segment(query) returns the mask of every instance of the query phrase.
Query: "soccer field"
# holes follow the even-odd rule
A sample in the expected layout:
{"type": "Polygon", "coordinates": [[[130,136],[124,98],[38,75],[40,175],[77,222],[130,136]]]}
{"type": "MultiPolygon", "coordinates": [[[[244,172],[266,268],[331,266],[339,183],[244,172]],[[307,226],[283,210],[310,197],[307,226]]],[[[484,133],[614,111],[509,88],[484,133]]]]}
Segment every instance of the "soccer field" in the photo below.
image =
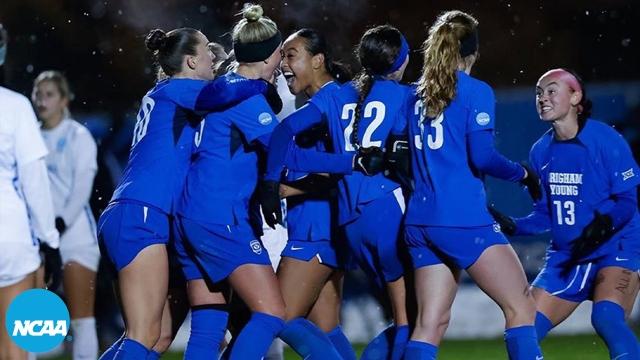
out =
{"type": "MultiPolygon", "coordinates": [[[[596,335],[580,335],[576,336],[551,336],[542,343],[544,354],[546,360],[599,360],[608,359],[608,353],[604,344],[596,335]]],[[[502,339],[492,339],[490,340],[449,340],[444,342],[437,360],[497,360],[508,359],[502,339]]],[[[174,360],[182,359],[182,353],[172,352],[164,355],[161,359],[174,360]]],[[[293,351],[287,348],[285,352],[285,360],[301,359],[293,351]]],[[[359,356],[365,345],[355,345],[359,356]]],[[[71,356],[58,357],[52,360],[70,360],[71,356]]]]}

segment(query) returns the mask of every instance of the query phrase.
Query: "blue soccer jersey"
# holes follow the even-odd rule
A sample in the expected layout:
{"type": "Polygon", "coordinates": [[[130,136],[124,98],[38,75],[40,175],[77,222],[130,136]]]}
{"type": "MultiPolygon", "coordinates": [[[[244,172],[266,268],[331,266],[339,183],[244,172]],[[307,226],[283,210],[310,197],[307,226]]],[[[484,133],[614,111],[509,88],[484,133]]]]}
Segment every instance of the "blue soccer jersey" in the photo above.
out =
{"type": "MultiPolygon", "coordinates": [[[[528,218],[519,219],[518,228],[522,227],[524,233],[528,232],[526,228],[528,223],[535,223],[537,227],[530,232],[538,232],[544,228],[533,217],[545,217],[552,234],[551,249],[568,251],[571,247],[571,242],[581,235],[582,231],[594,218],[594,212],[607,213],[614,207],[613,196],[633,189],[640,184],[639,169],[625,140],[611,127],[601,122],[589,119],[574,139],[565,141],[555,140],[552,129],[544,134],[532,147],[530,153],[530,161],[534,171],[539,175],[544,192],[544,198],[534,206],[537,213],[528,218]]],[[[624,243],[624,247],[633,247],[636,251],[640,249],[640,217],[636,209],[632,219],[616,233],[612,239],[587,258],[594,258],[609,252],[624,243]]]]}
{"type": "Polygon", "coordinates": [[[131,200],[153,206],[168,214],[172,213],[174,200],[180,192],[189,164],[195,133],[204,114],[211,111],[218,111],[256,94],[262,93],[267,87],[263,82],[233,79],[223,77],[212,81],[172,78],[161,81],[143,97],[134,131],[132,145],[128,163],[123,173],[122,178],[114,193],[112,201],[131,200]]]}
{"type": "Polygon", "coordinates": [[[415,95],[407,104],[409,116],[408,127],[415,190],[412,194],[408,203],[405,223],[412,225],[463,227],[485,226],[492,224],[493,220],[486,209],[486,195],[481,175],[473,169],[469,161],[467,137],[471,132],[493,130],[495,120],[495,97],[493,91],[489,85],[458,70],[457,77],[456,96],[437,118],[425,118],[422,100],[415,95]]]}
{"type": "MultiPolygon", "coordinates": [[[[331,202],[329,194],[313,194],[309,196],[295,197],[287,200],[287,228],[289,240],[315,241],[331,239],[331,202]]],[[[341,87],[332,81],[327,83],[322,87],[318,91],[314,96],[324,96],[323,93],[332,93],[336,91],[341,87]]],[[[286,175],[287,181],[295,181],[304,178],[309,173],[290,170],[286,175]]],[[[323,141],[318,141],[313,148],[319,151],[325,151],[327,147],[323,141]]]]}
{"type": "MultiPolygon", "coordinates": [[[[184,217],[198,222],[222,225],[249,225],[250,199],[255,190],[259,176],[258,157],[262,147],[267,146],[271,133],[278,122],[275,115],[262,95],[257,95],[223,112],[209,114],[202,123],[201,130],[195,140],[196,149],[193,156],[192,164],[189,170],[182,195],[178,203],[176,212],[184,217]]],[[[230,73],[225,76],[231,79],[240,78],[238,74],[230,73]]]]}
{"type": "MultiPolygon", "coordinates": [[[[405,104],[410,93],[410,88],[395,81],[378,79],[373,86],[361,109],[362,115],[358,128],[358,134],[359,144],[363,147],[384,147],[390,133],[398,134],[406,131],[406,123],[405,104]]],[[[309,102],[308,106],[315,107],[317,116],[313,117],[297,118],[295,123],[290,123],[294,133],[298,133],[319,123],[326,122],[328,126],[334,153],[355,155],[356,150],[351,140],[356,107],[359,95],[351,82],[332,92],[328,91],[316,94],[309,102]]],[[[357,171],[344,176],[338,183],[339,189],[338,201],[339,205],[338,224],[344,224],[357,218],[362,206],[387,194],[397,189],[400,185],[381,174],[367,176],[357,171]]],[[[325,164],[306,164],[304,171],[320,172],[325,170],[325,164]]]]}

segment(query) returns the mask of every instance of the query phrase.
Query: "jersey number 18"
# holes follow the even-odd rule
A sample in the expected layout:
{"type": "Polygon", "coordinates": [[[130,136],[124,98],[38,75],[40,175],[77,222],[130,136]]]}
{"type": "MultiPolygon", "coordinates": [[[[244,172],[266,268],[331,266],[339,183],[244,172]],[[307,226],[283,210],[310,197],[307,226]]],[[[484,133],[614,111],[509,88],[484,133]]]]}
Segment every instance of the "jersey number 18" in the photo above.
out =
{"type": "Polygon", "coordinates": [[[155,101],[151,98],[145,95],[142,100],[141,108],[137,115],[137,119],[134,130],[132,143],[132,147],[136,145],[146,134],[149,121],[151,113],[155,105],[155,101]]]}

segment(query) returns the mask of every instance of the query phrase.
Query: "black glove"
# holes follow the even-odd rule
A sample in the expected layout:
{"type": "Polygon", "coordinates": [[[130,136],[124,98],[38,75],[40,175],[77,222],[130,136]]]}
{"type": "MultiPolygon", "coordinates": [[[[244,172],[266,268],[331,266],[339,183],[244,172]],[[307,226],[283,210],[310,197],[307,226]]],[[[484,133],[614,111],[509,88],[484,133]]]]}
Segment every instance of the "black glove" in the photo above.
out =
{"type": "Polygon", "coordinates": [[[67,227],[67,226],[63,218],[59,217],[56,217],[55,220],[55,226],[58,231],[60,236],[66,231],[67,227]]]}
{"type": "Polygon", "coordinates": [[[604,215],[596,211],[594,219],[585,227],[579,237],[572,241],[571,246],[571,254],[569,259],[560,264],[563,269],[563,275],[566,276],[573,266],[577,265],[580,261],[582,259],[595,251],[610,239],[614,234],[613,223],[611,217],[605,214],[604,215]]]}
{"type": "Polygon", "coordinates": [[[283,103],[281,98],[278,93],[277,88],[275,85],[265,80],[264,80],[267,84],[267,88],[264,94],[263,94],[272,110],[276,115],[281,111],[283,107],[283,103]]]}
{"type": "Polygon", "coordinates": [[[494,219],[500,226],[502,232],[508,236],[512,236],[516,233],[517,229],[516,224],[512,218],[504,214],[499,211],[492,205],[486,207],[494,219]]]}
{"type": "Polygon", "coordinates": [[[282,215],[282,211],[279,192],[280,183],[276,181],[270,181],[264,180],[260,182],[258,192],[259,200],[265,220],[268,226],[275,230],[275,224],[283,224],[282,215]]]}
{"type": "Polygon", "coordinates": [[[46,285],[47,289],[54,291],[58,288],[61,282],[63,273],[62,270],[62,261],[59,249],[54,249],[47,244],[42,242],[40,244],[40,251],[43,257],[45,274],[44,280],[46,285]]]}
{"type": "Polygon", "coordinates": [[[526,178],[522,179],[520,182],[522,185],[526,186],[529,193],[531,197],[534,201],[539,201],[542,197],[542,192],[541,188],[540,181],[536,173],[525,163],[521,163],[525,170],[526,170],[527,174],[526,178]]]}
{"type": "Polygon", "coordinates": [[[301,148],[315,148],[319,141],[325,141],[328,137],[328,130],[326,124],[320,124],[315,126],[314,126],[307,130],[295,135],[295,141],[297,146],[301,148]]]}
{"type": "Polygon", "coordinates": [[[315,193],[319,192],[324,193],[328,193],[328,191],[336,185],[336,180],[331,177],[311,173],[303,178],[293,181],[284,183],[287,185],[305,192],[307,194],[315,193]]]}
{"type": "Polygon", "coordinates": [[[405,187],[409,189],[413,189],[413,185],[410,166],[411,166],[409,145],[407,136],[401,135],[389,135],[386,146],[385,159],[386,166],[389,170],[390,176],[401,183],[405,187]]]}
{"type": "Polygon", "coordinates": [[[360,148],[354,159],[354,169],[360,171],[369,176],[375,175],[383,171],[385,167],[384,160],[384,152],[378,147],[370,147],[366,148],[360,148]]]}

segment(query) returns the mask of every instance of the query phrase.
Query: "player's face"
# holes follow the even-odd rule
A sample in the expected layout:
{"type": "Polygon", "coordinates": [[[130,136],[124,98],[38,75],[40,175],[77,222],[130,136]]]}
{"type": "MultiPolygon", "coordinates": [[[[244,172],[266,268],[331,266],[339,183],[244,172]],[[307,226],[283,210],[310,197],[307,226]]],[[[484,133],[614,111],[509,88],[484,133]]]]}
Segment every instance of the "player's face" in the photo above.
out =
{"type": "Polygon", "coordinates": [[[39,118],[44,121],[55,119],[61,116],[68,105],[68,99],[62,96],[56,84],[52,81],[45,80],[40,82],[33,91],[32,100],[35,106],[39,118]]]}
{"type": "Polygon", "coordinates": [[[312,71],[312,60],[313,56],[306,49],[307,44],[305,39],[295,35],[288,38],[283,45],[283,53],[282,68],[283,74],[287,80],[287,84],[291,93],[296,95],[304,91],[312,85],[313,72],[312,71]]]}
{"type": "Polygon", "coordinates": [[[274,82],[279,72],[280,67],[280,63],[282,59],[282,45],[279,45],[270,56],[270,57],[266,59],[261,71],[261,78],[270,82],[274,82]]]}
{"type": "Polygon", "coordinates": [[[556,121],[566,118],[572,109],[572,105],[571,100],[573,91],[565,82],[553,77],[544,77],[538,81],[536,88],[536,106],[540,119],[544,121],[556,121]]]}
{"type": "Polygon", "coordinates": [[[205,35],[201,33],[198,33],[198,44],[196,48],[196,55],[192,57],[193,62],[194,66],[195,75],[197,79],[206,80],[213,80],[216,68],[216,65],[214,61],[215,56],[214,56],[209,45],[209,41],[205,35]]]}

